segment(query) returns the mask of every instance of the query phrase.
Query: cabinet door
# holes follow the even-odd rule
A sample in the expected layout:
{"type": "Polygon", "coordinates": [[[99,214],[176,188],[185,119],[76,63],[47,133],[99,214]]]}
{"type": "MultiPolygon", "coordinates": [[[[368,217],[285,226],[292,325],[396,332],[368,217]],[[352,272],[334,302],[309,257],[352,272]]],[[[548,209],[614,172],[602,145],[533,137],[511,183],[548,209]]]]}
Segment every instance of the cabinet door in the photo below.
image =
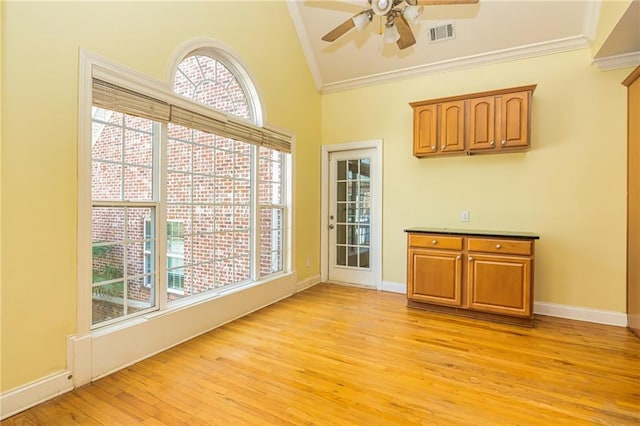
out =
{"type": "Polygon", "coordinates": [[[525,317],[532,317],[531,283],[532,269],[531,271],[532,261],[530,257],[507,256],[497,256],[470,253],[468,261],[468,305],[470,309],[500,314],[525,317]]]}
{"type": "Polygon", "coordinates": [[[439,134],[440,150],[443,152],[453,152],[464,151],[465,147],[465,101],[457,101],[444,103],[440,105],[439,128],[439,134]]]}
{"type": "Polygon", "coordinates": [[[501,95],[497,101],[499,112],[497,115],[497,128],[499,133],[496,138],[499,142],[501,148],[520,147],[525,147],[529,145],[529,92],[521,92],[501,95]]]}
{"type": "Polygon", "coordinates": [[[415,108],[414,111],[414,141],[413,152],[415,156],[423,156],[437,153],[438,148],[437,141],[437,105],[427,105],[415,108]]]}
{"type": "Polygon", "coordinates": [[[451,306],[461,306],[461,282],[462,277],[461,258],[461,252],[432,251],[409,249],[408,279],[408,298],[412,300],[451,306]]]}
{"type": "Polygon", "coordinates": [[[487,150],[495,148],[495,100],[494,96],[469,99],[469,125],[468,134],[469,141],[468,146],[471,151],[476,150],[487,150]]]}

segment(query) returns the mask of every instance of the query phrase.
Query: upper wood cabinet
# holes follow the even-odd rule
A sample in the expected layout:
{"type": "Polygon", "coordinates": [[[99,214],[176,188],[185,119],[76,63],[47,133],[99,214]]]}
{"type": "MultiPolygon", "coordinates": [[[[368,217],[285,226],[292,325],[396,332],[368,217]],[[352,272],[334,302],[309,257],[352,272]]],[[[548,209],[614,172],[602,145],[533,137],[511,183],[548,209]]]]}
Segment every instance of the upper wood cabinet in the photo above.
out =
{"type": "Polygon", "coordinates": [[[436,153],[438,148],[437,139],[437,105],[427,105],[414,109],[414,145],[413,147],[414,155],[424,156],[436,153]]]}
{"type": "Polygon", "coordinates": [[[439,154],[464,151],[465,147],[465,101],[454,101],[437,104],[430,104],[419,107],[414,110],[414,154],[420,156],[438,155],[439,154]]]}
{"type": "Polygon", "coordinates": [[[536,86],[532,85],[479,93],[410,103],[414,111],[414,145],[413,154],[418,157],[449,154],[467,154],[516,151],[530,149],[530,110],[531,98],[536,86]]]}
{"type": "Polygon", "coordinates": [[[469,142],[468,147],[470,151],[510,149],[515,148],[528,148],[530,144],[529,136],[530,120],[529,108],[531,91],[527,91],[469,99],[469,115],[468,119],[469,127],[469,142]]]}
{"type": "Polygon", "coordinates": [[[439,134],[440,150],[443,152],[462,152],[465,148],[465,109],[466,103],[463,101],[453,101],[439,104],[439,134]]]}
{"type": "Polygon", "coordinates": [[[495,146],[495,98],[491,96],[487,97],[476,98],[469,101],[470,109],[468,120],[469,126],[469,149],[475,150],[484,149],[493,149],[495,146]]]}

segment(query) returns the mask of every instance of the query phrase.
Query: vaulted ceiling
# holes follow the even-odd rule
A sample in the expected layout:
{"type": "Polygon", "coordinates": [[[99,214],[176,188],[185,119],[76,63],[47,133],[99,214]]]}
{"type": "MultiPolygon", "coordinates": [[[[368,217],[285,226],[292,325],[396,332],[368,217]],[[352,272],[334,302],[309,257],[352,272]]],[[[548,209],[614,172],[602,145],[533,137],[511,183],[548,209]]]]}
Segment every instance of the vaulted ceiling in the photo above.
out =
{"type": "MultiPolygon", "coordinates": [[[[421,74],[469,67],[477,65],[588,47],[595,36],[600,6],[600,1],[576,0],[537,0],[480,0],[478,4],[425,6],[419,21],[411,27],[417,42],[412,46],[401,51],[395,43],[385,44],[381,33],[384,23],[377,15],[364,30],[352,29],[332,43],[320,40],[325,34],[351,17],[370,7],[367,0],[353,0],[343,1],[289,0],[289,8],[318,90],[324,93],[421,74]],[[454,38],[435,42],[428,40],[429,28],[452,22],[455,30],[454,38]]],[[[632,23],[631,31],[640,27],[632,23]]]]}

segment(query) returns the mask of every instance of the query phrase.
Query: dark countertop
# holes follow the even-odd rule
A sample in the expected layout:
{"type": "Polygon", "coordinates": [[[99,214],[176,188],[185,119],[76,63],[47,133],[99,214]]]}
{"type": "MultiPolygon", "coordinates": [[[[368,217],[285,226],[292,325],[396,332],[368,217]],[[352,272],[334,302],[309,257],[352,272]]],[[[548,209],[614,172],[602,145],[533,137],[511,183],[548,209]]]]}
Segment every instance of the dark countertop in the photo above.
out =
{"type": "Polygon", "coordinates": [[[510,231],[481,230],[469,229],[436,228],[418,227],[413,227],[411,228],[406,228],[404,232],[411,233],[424,233],[433,234],[456,235],[473,235],[493,237],[527,238],[528,239],[540,239],[539,235],[530,232],[510,231]]]}

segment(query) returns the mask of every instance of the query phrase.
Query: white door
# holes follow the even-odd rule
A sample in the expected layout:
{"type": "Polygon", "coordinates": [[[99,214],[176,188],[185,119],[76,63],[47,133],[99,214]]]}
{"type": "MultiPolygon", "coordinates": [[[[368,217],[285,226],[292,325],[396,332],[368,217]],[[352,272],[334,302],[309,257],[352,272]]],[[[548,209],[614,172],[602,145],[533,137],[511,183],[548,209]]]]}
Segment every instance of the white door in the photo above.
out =
{"type": "Polygon", "coordinates": [[[374,148],[329,152],[328,191],[327,227],[328,237],[328,280],[375,287],[379,287],[379,272],[380,268],[378,252],[381,248],[373,242],[380,241],[379,231],[380,217],[376,207],[379,203],[380,189],[376,187],[380,181],[378,174],[377,154],[374,148]]]}

